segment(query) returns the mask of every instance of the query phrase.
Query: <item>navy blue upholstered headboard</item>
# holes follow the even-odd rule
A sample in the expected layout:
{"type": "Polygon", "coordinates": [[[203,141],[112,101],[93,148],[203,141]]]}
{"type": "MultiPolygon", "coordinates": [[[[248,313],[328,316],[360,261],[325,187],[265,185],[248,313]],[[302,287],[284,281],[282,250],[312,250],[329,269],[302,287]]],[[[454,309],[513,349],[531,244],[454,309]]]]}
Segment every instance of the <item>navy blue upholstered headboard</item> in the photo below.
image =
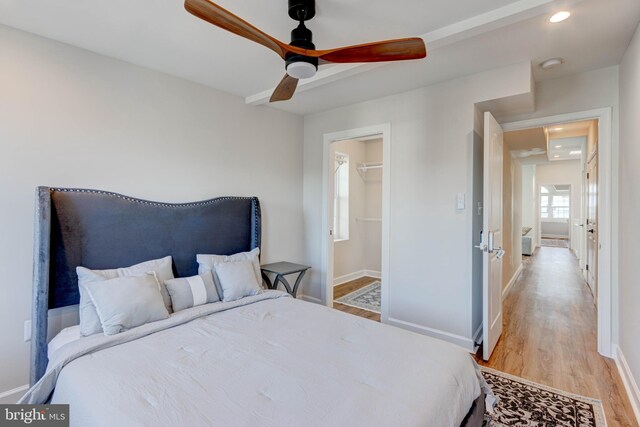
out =
{"type": "Polygon", "coordinates": [[[197,274],[196,253],[207,253],[227,255],[260,247],[261,235],[261,217],[259,201],[254,197],[221,197],[199,202],[175,204],[146,201],[104,191],[39,187],[37,191],[36,210],[32,329],[31,370],[30,380],[32,385],[44,374],[47,362],[47,336],[48,310],[78,304],[79,296],[76,267],[83,266],[93,269],[105,269],[129,266],[144,261],[172,255],[176,277],[183,277],[197,274]]]}

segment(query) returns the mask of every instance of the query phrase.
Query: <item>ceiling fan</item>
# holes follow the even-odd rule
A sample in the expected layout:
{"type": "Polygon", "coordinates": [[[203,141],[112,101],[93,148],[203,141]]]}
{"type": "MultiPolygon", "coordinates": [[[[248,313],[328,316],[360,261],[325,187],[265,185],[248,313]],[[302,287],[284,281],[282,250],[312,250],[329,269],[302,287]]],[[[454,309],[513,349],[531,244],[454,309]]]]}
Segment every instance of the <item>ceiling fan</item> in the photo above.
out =
{"type": "Polygon", "coordinates": [[[274,91],[269,102],[289,100],[293,95],[299,80],[313,77],[316,73],[318,66],[327,63],[349,63],[380,62],[419,59],[426,57],[426,48],[422,38],[409,38],[383,41],[325,50],[316,50],[312,40],[312,31],[305,27],[304,22],[315,17],[315,0],[288,0],[290,17],[300,23],[291,33],[291,43],[287,44],[272,37],[218,5],[209,0],[185,0],[185,9],[197,17],[226,30],[260,44],[272,50],[285,60],[286,74],[274,91]]]}

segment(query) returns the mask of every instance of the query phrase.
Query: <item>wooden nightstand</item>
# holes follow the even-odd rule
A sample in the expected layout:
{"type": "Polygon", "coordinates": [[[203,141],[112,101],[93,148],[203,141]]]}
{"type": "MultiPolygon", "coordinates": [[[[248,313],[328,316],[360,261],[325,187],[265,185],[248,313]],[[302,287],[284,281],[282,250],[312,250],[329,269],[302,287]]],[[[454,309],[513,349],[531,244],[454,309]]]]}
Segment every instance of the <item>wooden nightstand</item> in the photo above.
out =
{"type": "Polygon", "coordinates": [[[261,268],[262,276],[266,283],[269,289],[277,289],[278,283],[281,282],[288,293],[295,298],[300,283],[307,270],[312,267],[288,262],[277,262],[260,266],[261,268]],[[298,276],[293,287],[293,289],[284,276],[290,275],[298,273],[298,276]],[[268,273],[274,274],[275,277],[273,282],[269,279],[268,273]]]}

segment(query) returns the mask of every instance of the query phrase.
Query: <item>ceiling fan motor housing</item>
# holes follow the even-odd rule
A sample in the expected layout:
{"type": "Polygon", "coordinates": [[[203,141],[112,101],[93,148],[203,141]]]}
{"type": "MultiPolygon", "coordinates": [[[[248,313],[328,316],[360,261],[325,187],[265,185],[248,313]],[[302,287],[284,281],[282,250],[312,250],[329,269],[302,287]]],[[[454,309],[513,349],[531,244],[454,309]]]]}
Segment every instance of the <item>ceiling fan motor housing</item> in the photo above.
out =
{"type": "MultiPolygon", "coordinates": [[[[318,66],[318,58],[288,52],[285,56],[285,68],[290,76],[298,78],[308,78],[313,76],[317,70],[318,66]]],[[[312,32],[304,24],[304,19],[300,19],[299,25],[291,31],[291,41],[290,45],[305,49],[315,50],[315,46],[312,41],[312,32]]],[[[315,6],[313,0],[289,0],[290,7],[289,12],[290,16],[308,16],[313,17],[315,13],[315,6]]]]}

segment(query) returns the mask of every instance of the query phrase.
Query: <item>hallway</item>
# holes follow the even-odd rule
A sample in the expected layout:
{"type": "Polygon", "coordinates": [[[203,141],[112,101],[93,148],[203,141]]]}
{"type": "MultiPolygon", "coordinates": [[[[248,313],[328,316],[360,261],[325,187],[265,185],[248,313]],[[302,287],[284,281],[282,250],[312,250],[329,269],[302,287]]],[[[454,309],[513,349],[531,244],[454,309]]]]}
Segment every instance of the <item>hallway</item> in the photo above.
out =
{"type": "Polygon", "coordinates": [[[543,247],[536,250],[533,256],[524,258],[523,273],[504,301],[504,324],[503,333],[489,362],[478,360],[480,364],[562,390],[602,400],[609,427],[624,426],[636,426],[632,410],[614,361],[600,356],[597,352],[596,330],[597,322],[593,297],[579,272],[576,259],[569,249],[549,247],[543,247]]]}

